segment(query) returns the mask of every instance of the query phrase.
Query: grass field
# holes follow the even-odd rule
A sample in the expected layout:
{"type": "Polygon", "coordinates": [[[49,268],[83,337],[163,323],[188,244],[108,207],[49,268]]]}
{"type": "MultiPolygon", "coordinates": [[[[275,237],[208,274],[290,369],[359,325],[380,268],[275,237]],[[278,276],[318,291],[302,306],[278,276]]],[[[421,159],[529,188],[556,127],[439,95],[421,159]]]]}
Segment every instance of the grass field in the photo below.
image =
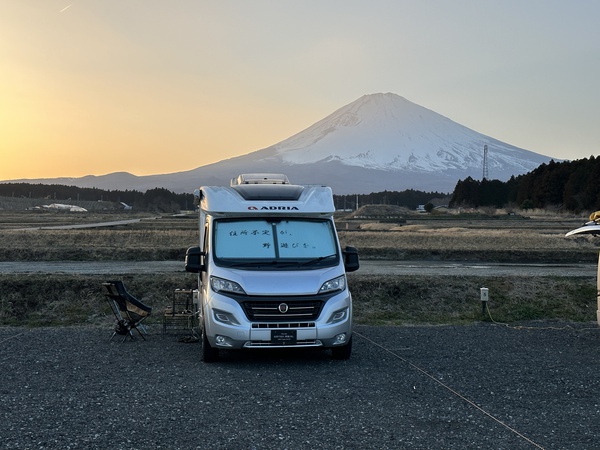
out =
{"type": "MultiPolygon", "coordinates": [[[[520,277],[420,276],[393,277],[361,275],[360,270],[348,276],[353,295],[356,322],[365,324],[464,323],[491,319],[482,313],[478,289],[485,284],[493,294],[489,302],[490,312],[494,320],[505,322],[541,319],[564,319],[578,321],[594,321],[596,317],[596,297],[595,279],[560,277],[520,277]]],[[[550,216],[543,213],[529,218],[503,216],[432,216],[410,215],[403,222],[363,220],[350,222],[341,217],[338,225],[342,245],[356,245],[363,259],[422,259],[521,262],[596,262],[599,242],[593,237],[564,238],[564,234],[585,222],[585,217],[550,216]]],[[[0,261],[28,261],[63,260],[83,261],[106,260],[183,260],[185,249],[197,242],[197,222],[195,216],[163,217],[145,215],[88,213],[80,214],[0,211],[0,261]],[[67,230],[43,229],[58,225],[113,221],[139,217],[139,222],[112,228],[91,228],[67,230]]],[[[106,277],[59,274],[0,274],[0,325],[46,325],[102,324],[113,320],[104,298],[101,283],[106,277]]],[[[132,275],[122,276],[130,291],[158,310],[168,303],[168,298],[175,288],[193,287],[195,276],[183,272],[174,274],[132,275]]]]}

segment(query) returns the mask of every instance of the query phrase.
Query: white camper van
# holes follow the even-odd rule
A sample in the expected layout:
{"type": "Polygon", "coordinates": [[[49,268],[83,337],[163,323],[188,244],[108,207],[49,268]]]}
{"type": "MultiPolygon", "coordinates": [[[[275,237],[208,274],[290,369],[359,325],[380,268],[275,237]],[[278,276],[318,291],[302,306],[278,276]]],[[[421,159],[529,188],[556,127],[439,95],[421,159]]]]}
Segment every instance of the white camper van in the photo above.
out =
{"type": "Polygon", "coordinates": [[[198,273],[198,288],[194,295],[194,307],[199,320],[202,359],[206,362],[217,361],[220,349],[252,349],[318,347],[331,350],[335,359],[349,359],[352,346],[352,300],[345,273],[359,269],[358,251],[350,246],[341,251],[333,219],[334,206],[331,188],[325,186],[291,185],[284,174],[248,174],[233,179],[229,187],[206,186],[194,192],[199,208],[199,246],[187,249],[185,265],[186,271],[198,273]]]}

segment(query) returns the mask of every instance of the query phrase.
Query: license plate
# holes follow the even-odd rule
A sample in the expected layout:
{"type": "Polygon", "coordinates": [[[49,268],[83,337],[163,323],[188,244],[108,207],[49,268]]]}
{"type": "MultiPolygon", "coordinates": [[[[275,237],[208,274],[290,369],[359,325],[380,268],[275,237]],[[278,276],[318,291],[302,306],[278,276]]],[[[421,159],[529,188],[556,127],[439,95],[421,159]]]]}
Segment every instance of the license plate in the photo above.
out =
{"type": "Polygon", "coordinates": [[[271,330],[271,341],[273,344],[284,345],[292,345],[296,344],[297,340],[297,330],[271,330]]]}

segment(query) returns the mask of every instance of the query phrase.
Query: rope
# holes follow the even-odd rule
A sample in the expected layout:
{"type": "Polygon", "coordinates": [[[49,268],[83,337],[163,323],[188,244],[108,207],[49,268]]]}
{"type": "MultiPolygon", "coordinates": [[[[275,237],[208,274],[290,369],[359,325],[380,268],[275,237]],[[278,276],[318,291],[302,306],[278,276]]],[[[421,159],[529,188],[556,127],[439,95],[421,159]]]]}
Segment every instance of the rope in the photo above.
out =
{"type": "Polygon", "coordinates": [[[15,338],[25,334],[24,332],[16,335],[11,336],[0,341],[0,344],[2,344],[7,341],[15,338]]]}
{"type": "Polygon", "coordinates": [[[416,370],[432,380],[459,398],[475,408],[482,413],[510,431],[529,443],[538,448],[543,450],[543,447],[521,433],[493,415],[457,391],[433,376],[423,369],[392,351],[374,341],[362,334],[355,331],[352,332],[375,346],[392,355],[396,358],[407,364],[412,368],[416,370]]]}
{"type": "Polygon", "coordinates": [[[485,310],[491,322],[497,325],[501,325],[511,329],[522,330],[555,330],[560,331],[570,329],[575,330],[580,332],[589,330],[598,331],[600,328],[596,327],[592,328],[587,327],[585,328],[575,328],[570,325],[566,325],[562,327],[536,327],[515,325],[511,325],[507,323],[497,322],[492,316],[487,302],[485,302],[485,310]]]}

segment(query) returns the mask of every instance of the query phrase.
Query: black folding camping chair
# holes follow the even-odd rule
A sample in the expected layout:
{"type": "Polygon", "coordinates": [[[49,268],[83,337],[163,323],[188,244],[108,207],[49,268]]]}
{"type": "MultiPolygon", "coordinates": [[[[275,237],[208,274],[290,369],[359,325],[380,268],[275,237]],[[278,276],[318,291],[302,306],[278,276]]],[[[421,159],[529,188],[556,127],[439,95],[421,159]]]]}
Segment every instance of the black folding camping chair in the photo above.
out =
{"type": "Polygon", "coordinates": [[[102,284],[107,290],[106,298],[116,319],[115,328],[111,340],[117,335],[124,335],[123,342],[129,337],[134,340],[133,330],[136,330],[141,337],[145,340],[144,334],[148,334],[142,323],[151,313],[152,308],[146,305],[128,293],[122,281],[111,281],[102,284]]]}

